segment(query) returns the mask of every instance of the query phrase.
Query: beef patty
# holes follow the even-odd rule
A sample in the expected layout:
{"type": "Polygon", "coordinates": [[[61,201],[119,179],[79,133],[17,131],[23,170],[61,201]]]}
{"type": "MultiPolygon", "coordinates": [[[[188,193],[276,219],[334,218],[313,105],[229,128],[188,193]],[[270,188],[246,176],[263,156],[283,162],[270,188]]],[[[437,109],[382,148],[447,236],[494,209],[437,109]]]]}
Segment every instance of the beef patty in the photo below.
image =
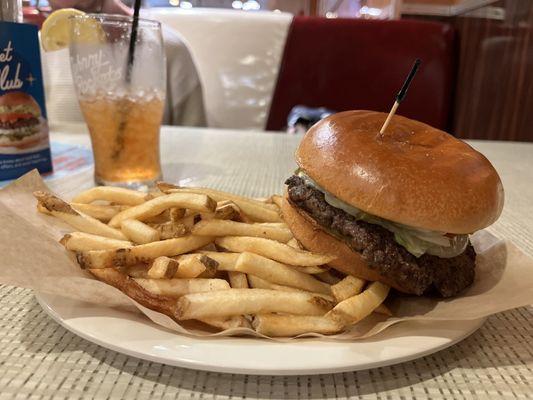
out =
{"type": "Polygon", "coordinates": [[[380,226],[357,220],[351,215],[340,209],[333,207],[325,201],[324,194],[314,187],[306,185],[304,180],[297,176],[293,176],[285,182],[288,186],[288,195],[291,202],[309,215],[328,231],[339,237],[353,250],[360,253],[370,268],[375,270],[385,277],[392,279],[410,293],[421,295],[436,291],[443,297],[452,297],[473,283],[475,272],[475,252],[470,243],[462,254],[452,258],[441,258],[436,256],[425,254],[418,258],[411,254],[402,246],[395,241],[393,233],[380,226]]]}
{"type": "Polygon", "coordinates": [[[0,119],[0,129],[14,129],[32,126],[39,124],[39,119],[35,117],[30,117],[32,118],[23,118],[8,122],[6,121],[1,121],[0,119]]]}

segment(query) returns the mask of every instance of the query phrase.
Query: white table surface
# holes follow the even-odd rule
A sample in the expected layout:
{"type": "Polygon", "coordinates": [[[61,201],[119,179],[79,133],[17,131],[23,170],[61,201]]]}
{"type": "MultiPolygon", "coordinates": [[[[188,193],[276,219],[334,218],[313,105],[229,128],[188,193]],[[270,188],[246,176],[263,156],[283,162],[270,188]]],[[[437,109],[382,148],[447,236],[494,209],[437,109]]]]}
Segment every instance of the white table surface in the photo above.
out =
{"type": "MultiPolygon", "coordinates": [[[[533,307],[527,307],[492,316],[479,331],[458,345],[412,362],[368,371],[330,375],[294,377],[269,377],[243,376],[193,371],[166,366],[122,355],[90,343],[65,330],[54,322],[42,311],[29,290],[0,285],[0,399],[23,398],[174,399],[280,398],[360,398],[377,399],[416,398],[438,399],[505,398],[531,398],[533,391],[533,307]]],[[[295,168],[292,155],[299,141],[299,137],[268,133],[165,127],[162,132],[161,150],[164,178],[169,181],[211,186],[253,196],[263,196],[283,190],[283,182],[295,168]]],[[[533,143],[490,142],[472,141],[472,145],[486,155],[500,173],[506,192],[506,204],[501,219],[490,229],[497,235],[511,240],[533,257],[533,143]]],[[[79,125],[52,126],[51,140],[89,146],[90,142],[84,127],[79,125]]],[[[64,179],[73,193],[92,185],[92,169],[87,169],[64,179]]],[[[48,184],[53,188],[55,182],[52,178],[48,184]]]]}

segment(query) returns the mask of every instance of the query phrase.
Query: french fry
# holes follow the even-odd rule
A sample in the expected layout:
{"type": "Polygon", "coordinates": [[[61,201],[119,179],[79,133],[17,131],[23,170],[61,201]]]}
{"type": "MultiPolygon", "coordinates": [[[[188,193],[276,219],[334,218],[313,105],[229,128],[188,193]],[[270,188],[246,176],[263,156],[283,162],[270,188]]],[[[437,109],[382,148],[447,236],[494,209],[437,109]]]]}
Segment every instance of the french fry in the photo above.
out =
{"type": "MultiPolygon", "coordinates": [[[[211,279],[213,278],[226,279],[227,277],[217,271],[216,267],[206,267],[206,270],[201,273],[198,277],[198,278],[211,279]]],[[[219,263],[215,264],[218,265],[218,264],[219,263]]]]}
{"type": "Polygon", "coordinates": [[[316,275],[321,273],[327,271],[327,269],[320,266],[291,266],[291,267],[300,272],[313,275],[316,275]]]}
{"type": "Polygon", "coordinates": [[[203,274],[211,277],[215,275],[217,270],[218,262],[204,254],[184,254],[186,255],[179,256],[175,258],[179,264],[179,266],[174,276],[176,278],[194,278],[199,277],[203,274]]]}
{"type": "MultiPolygon", "coordinates": [[[[240,222],[244,222],[248,224],[250,224],[254,222],[251,218],[244,213],[239,206],[232,201],[230,200],[226,200],[224,201],[219,203],[223,203],[225,202],[229,203],[225,206],[221,206],[220,209],[219,216],[225,207],[230,207],[235,211],[236,215],[232,218],[219,218],[220,219],[229,219],[240,222]]],[[[217,212],[215,210],[215,218],[218,218],[217,216],[217,212]]]]}
{"type": "Polygon", "coordinates": [[[174,277],[178,268],[179,264],[177,260],[165,256],[161,256],[156,258],[152,263],[150,267],[146,272],[147,278],[152,279],[169,279],[174,277]]]}
{"type": "MultiPolygon", "coordinates": [[[[323,272],[327,271],[327,269],[319,266],[314,266],[298,267],[294,266],[300,271],[309,274],[319,274],[323,272]]],[[[293,237],[293,238],[286,243],[287,245],[296,249],[304,250],[303,246],[298,242],[296,238],[293,237]]]]}
{"type": "Polygon", "coordinates": [[[269,204],[256,200],[210,189],[198,188],[175,188],[162,190],[167,193],[190,193],[203,194],[207,195],[216,201],[230,200],[234,202],[244,213],[255,221],[262,222],[281,222],[282,220],[275,205],[269,204]]]}
{"type": "Polygon", "coordinates": [[[214,241],[217,245],[231,252],[251,252],[280,262],[285,264],[303,266],[313,266],[325,264],[335,258],[328,255],[311,253],[303,250],[295,249],[285,244],[264,238],[248,237],[228,236],[218,238],[214,241]]]}
{"type": "Polygon", "coordinates": [[[48,215],[51,215],[50,211],[39,202],[38,202],[36,207],[38,212],[41,213],[48,215]]]}
{"type": "Polygon", "coordinates": [[[286,337],[299,335],[307,333],[332,334],[336,333],[342,330],[343,326],[336,321],[322,316],[287,315],[267,314],[264,314],[255,316],[252,325],[256,332],[272,337],[286,337]]]}
{"type": "Polygon", "coordinates": [[[201,220],[201,215],[197,213],[193,214],[187,215],[185,217],[181,219],[178,223],[183,224],[188,231],[190,231],[195,224],[201,220]]]}
{"type": "Polygon", "coordinates": [[[147,271],[149,267],[147,264],[135,264],[137,265],[133,265],[124,267],[118,267],[119,271],[120,270],[127,275],[133,278],[148,278],[147,273],[147,271]]]}
{"type": "Polygon", "coordinates": [[[154,229],[158,231],[160,236],[160,239],[163,240],[174,238],[182,237],[190,233],[189,230],[183,223],[171,221],[167,221],[167,222],[156,224],[151,225],[154,229]]]}
{"type": "Polygon", "coordinates": [[[330,295],[319,293],[306,291],[304,290],[292,287],[275,284],[251,274],[247,274],[247,278],[251,287],[253,288],[274,290],[290,292],[303,292],[312,293],[317,296],[321,297],[333,303],[335,303],[334,297],[330,295]]]}
{"type": "Polygon", "coordinates": [[[323,315],[334,305],[324,299],[305,292],[284,292],[260,289],[231,289],[211,292],[188,294],[183,296],[177,300],[175,317],[179,320],[198,319],[239,315],[272,313],[276,312],[303,315],[323,315]]]}
{"type": "Polygon", "coordinates": [[[227,200],[225,201],[219,201],[216,208],[215,212],[209,213],[203,213],[199,214],[200,220],[209,220],[213,219],[230,220],[249,223],[253,223],[253,221],[244,214],[236,204],[231,201],[227,200]]]}
{"type": "Polygon", "coordinates": [[[159,181],[155,183],[157,184],[156,185],[159,190],[164,193],[167,194],[169,193],[169,190],[176,189],[180,188],[180,186],[167,182],[163,181],[159,181]]]}
{"type": "Polygon", "coordinates": [[[298,288],[311,292],[315,292],[323,294],[331,294],[331,290],[329,285],[316,279],[309,275],[296,270],[288,266],[253,253],[243,252],[237,261],[236,270],[242,272],[254,275],[273,283],[298,288]]]}
{"type": "Polygon", "coordinates": [[[77,253],[77,260],[81,268],[107,268],[134,265],[140,263],[149,263],[151,260],[161,256],[165,256],[169,257],[186,253],[204,246],[214,239],[207,237],[191,236],[156,242],[125,248],[114,250],[99,250],[77,253]]]}
{"type": "Polygon", "coordinates": [[[159,189],[155,188],[151,188],[148,192],[148,196],[146,200],[149,200],[153,198],[159,197],[165,195],[165,193],[161,192],[159,189]]]}
{"type": "Polygon", "coordinates": [[[360,294],[365,284],[365,280],[352,276],[347,276],[342,280],[331,287],[331,291],[337,302],[340,302],[354,296],[360,294]]]}
{"type": "Polygon", "coordinates": [[[301,245],[296,238],[292,237],[287,243],[287,245],[294,248],[303,250],[303,246],[301,246],[301,245]]]}
{"type": "Polygon", "coordinates": [[[109,226],[94,218],[74,210],[69,204],[57,197],[49,193],[38,191],[33,193],[40,204],[47,210],[49,214],[62,220],[76,229],[83,232],[120,240],[127,240],[126,236],[120,231],[109,226]]]}
{"type": "Polygon", "coordinates": [[[233,316],[235,317],[223,318],[205,318],[200,321],[208,325],[224,330],[236,328],[251,328],[251,324],[247,319],[242,316],[233,316]]]}
{"type": "Polygon", "coordinates": [[[169,316],[175,319],[176,311],[176,299],[172,297],[159,295],[155,295],[146,290],[136,283],[134,279],[112,268],[105,269],[101,269],[89,270],[96,278],[118,289],[138,303],[145,307],[169,316]]]}
{"type": "Polygon", "coordinates": [[[332,319],[340,324],[347,325],[353,324],[363,319],[373,312],[386,298],[390,289],[388,286],[378,282],[372,282],[363,292],[355,296],[349,298],[339,303],[330,311],[325,316],[332,319]]]}
{"type": "Polygon", "coordinates": [[[228,253],[208,251],[201,251],[200,253],[205,255],[215,260],[218,264],[217,269],[220,271],[237,271],[235,266],[240,255],[240,253],[228,253]]]}
{"type": "Polygon", "coordinates": [[[316,274],[315,275],[316,278],[331,285],[333,285],[341,281],[341,279],[331,273],[330,271],[326,270],[326,271],[316,274]]]}
{"type": "MultiPolygon", "coordinates": [[[[253,224],[259,226],[266,226],[278,228],[282,228],[289,229],[288,225],[286,223],[282,222],[257,222],[253,224]]],[[[291,240],[293,239],[292,237],[291,240]]]]}
{"type": "Polygon", "coordinates": [[[283,196],[279,195],[273,195],[270,197],[270,201],[281,209],[282,199],[283,201],[283,196]]]}
{"type": "Polygon", "coordinates": [[[72,203],[91,203],[98,200],[102,200],[125,205],[135,206],[143,203],[152,197],[150,194],[124,188],[105,186],[98,186],[82,192],[73,198],[72,203]]]}
{"type": "Polygon", "coordinates": [[[134,278],[135,282],[149,292],[153,294],[173,297],[177,297],[192,293],[229,290],[230,286],[227,281],[220,279],[150,279],[134,278]]]}
{"type": "Polygon", "coordinates": [[[114,205],[101,205],[95,204],[75,203],[71,203],[72,208],[80,212],[99,220],[103,222],[107,222],[117,214],[122,211],[128,208],[128,206],[114,205]]]}
{"type": "Polygon", "coordinates": [[[289,229],[253,224],[224,220],[210,219],[212,220],[203,220],[194,225],[191,231],[193,234],[201,236],[240,236],[259,237],[283,242],[287,242],[293,237],[291,232],[289,229]]]}
{"type": "Polygon", "coordinates": [[[212,217],[216,219],[231,220],[246,223],[253,223],[254,221],[249,217],[241,210],[237,204],[230,200],[225,200],[217,202],[217,208],[215,212],[212,217]]]}
{"type": "Polygon", "coordinates": [[[185,192],[192,193],[200,193],[205,194],[219,202],[220,201],[231,201],[237,204],[240,201],[250,203],[271,210],[277,210],[276,206],[272,204],[269,204],[261,200],[256,199],[210,188],[190,187],[182,187],[163,182],[158,182],[157,185],[160,190],[165,193],[185,192]]]}
{"type": "Polygon", "coordinates": [[[183,218],[185,215],[186,210],[184,208],[180,208],[174,207],[169,210],[169,215],[170,221],[175,222],[176,222],[183,218]]]}
{"type": "Polygon", "coordinates": [[[384,304],[382,302],[374,311],[374,312],[392,317],[393,315],[392,311],[384,304]]]}
{"type": "Polygon", "coordinates": [[[296,288],[277,284],[270,282],[255,275],[249,274],[245,274],[249,283],[250,287],[258,289],[265,289],[281,291],[297,292],[302,290],[296,288]]]}
{"type": "Polygon", "coordinates": [[[232,271],[228,271],[228,276],[231,287],[237,289],[244,289],[249,288],[248,280],[246,274],[239,272],[232,271]]]}
{"type": "Polygon", "coordinates": [[[134,219],[142,221],[146,219],[157,215],[170,208],[185,208],[195,210],[201,212],[214,212],[217,204],[212,199],[205,195],[192,193],[174,193],[167,195],[158,197],[123,211],[116,215],[110,220],[109,225],[113,227],[118,227],[124,219],[134,219]]]}
{"type": "Polygon", "coordinates": [[[64,235],[60,242],[67,250],[78,252],[82,251],[99,250],[114,249],[125,248],[133,246],[132,242],[122,240],[112,239],[105,237],[82,232],[72,232],[72,233],[64,235]]]}
{"type": "Polygon", "coordinates": [[[221,201],[217,203],[217,207],[215,211],[213,216],[215,219],[226,220],[233,220],[239,218],[241,214],[241,211],[236,204],[230,201],[221,201]]]}
{"type": "Polygon", "coordinates": [[[158,241],[160,239],[160,235],[159,231],[142,222],[131,219],[121,221],[121,229],[124,234],[132,241],[139,244],[145,244],[158,241]]]}
{"type": "Polygon", "coordinates": [[[143,220],[143,222],[151,226],[159,224],[162,224],[170,221],[171,217],[170,216],[170,210],[172,209],[168,209],[166,210],[165,210],[159,214],[152,217],[147,218],[143,220]]]}

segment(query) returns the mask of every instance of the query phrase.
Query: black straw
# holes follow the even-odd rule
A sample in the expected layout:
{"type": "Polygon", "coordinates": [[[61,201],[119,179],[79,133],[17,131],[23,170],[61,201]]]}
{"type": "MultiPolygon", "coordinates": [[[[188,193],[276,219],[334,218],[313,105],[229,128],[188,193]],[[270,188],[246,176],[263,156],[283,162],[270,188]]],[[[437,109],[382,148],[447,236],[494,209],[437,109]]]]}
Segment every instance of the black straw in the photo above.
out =
{"type": "MultiPolygon", "coordinates": [[[[128,52],[128,56],[125,80],[126,80],[126,84],[131,85],[131,77],[135,55],[135,49],[138,31],[139,17],[139,13],[141,4],[141,0],[135,0],[131,34],[128,52]]],[[[113,159],[117,160],[124,149],[124,140],[125,130],[127,126],[127,119],[130,109],[128,103],[126,102],[123,107],[120,107],[120,121],[112,155],[113,159]]]]}
{"type": "Polygon", "coordinates": [[[414,77],[421,63],[421,59],[416,59],[411,70],[404,83],[402,87],[398,93],[396,97],[396,101],[399,103],[404,99],[406,95],[412,80],[414,77]]]}
{"type": "Polygon", "coordinates": [[[135,47],[138,33],[139,15],[141,4],[141,0],[135,0],[134,7],[134,11],[132,25],[132,29],[130,39],[128,55],[128,62],[126,75],[126,79],[129,84],[131,77],[131,73],[133,66],[135,54],[135,47]]]}

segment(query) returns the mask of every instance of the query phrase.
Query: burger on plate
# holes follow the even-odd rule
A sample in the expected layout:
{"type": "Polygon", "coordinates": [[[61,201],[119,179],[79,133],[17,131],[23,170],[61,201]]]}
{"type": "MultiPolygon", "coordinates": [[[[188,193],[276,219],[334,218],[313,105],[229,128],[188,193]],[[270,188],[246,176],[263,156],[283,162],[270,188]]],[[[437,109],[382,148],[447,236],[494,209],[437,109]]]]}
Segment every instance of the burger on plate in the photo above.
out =
{"type": "Polygon", "coordinates": [[[329,265],[345,273],[373,281],[381,281],[404,293],[417,295],[436,294],[446,297],[455,296],[474,281],[476,253],[469,240],[469,234],[484,228],[496,221],[503,209],[504,193],[499,176],[489,161],[481,154],[465,143],[444,132],[423,123],[395,115],[385,133],[378,133],[388,114],[368,111],[347,111],[330,116],[313,126],[304,136],[295,155],[299,169],[286,182],[288,189],[282,205],[282,212],[295,237],[310,251],[333,254],[338,257],[329,265]]]}
{"type": "Polygon", "coordinates": [[[41,112],[40,107],[33,97],[23,92],[10,92],[0,96],[0,147],[29,147],[40,141],[41,137],[41,120],[40,122],[41,112]]]}

